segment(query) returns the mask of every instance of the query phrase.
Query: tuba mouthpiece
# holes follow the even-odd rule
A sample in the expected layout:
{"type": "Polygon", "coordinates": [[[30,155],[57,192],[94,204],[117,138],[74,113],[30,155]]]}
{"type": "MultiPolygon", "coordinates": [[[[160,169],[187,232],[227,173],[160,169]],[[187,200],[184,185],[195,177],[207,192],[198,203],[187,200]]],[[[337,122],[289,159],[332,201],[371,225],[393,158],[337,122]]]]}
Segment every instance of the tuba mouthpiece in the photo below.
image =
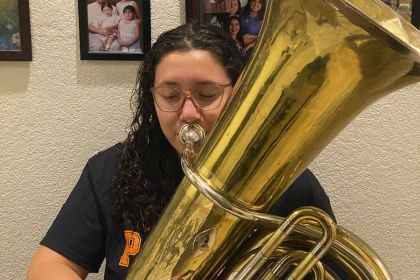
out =
{"type": "Polygon", "coordinates": [[[179,132],[179,137],[183,144],[190,143],[195,145],[196,144],[201,144],[205,137],[205,132],[203,128],[199,125],[197,124],[186,124],[181,127],[181,128],[179,132]]]}

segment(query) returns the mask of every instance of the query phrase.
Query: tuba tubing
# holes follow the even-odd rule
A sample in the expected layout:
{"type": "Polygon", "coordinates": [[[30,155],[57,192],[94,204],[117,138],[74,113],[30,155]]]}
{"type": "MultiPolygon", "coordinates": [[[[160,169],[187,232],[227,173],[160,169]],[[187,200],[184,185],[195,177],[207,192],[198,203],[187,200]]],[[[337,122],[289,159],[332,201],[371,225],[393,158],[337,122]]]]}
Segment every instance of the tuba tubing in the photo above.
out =
{"type": "MultiPolygon", "coordinates": [[[[194,162],[196,173],[211,189],[252,213],[265,213],[332,139],[365,108],[376,100],[395,90],[420,80],[420,32],[394,11],[378,0],[268,0],[261,32],[252,58],[235,86],[233,95],[211,135],[206,140],[199,154],[188,155],[188,159],[194,162]]],[[[159,221],[131,266],[127,279],[232,279],[273,234],[277,226],[269,225],[262,226],[252,221],[236,217],[201,194],[189,180],[184,178],[159,221]]],[[[326,255],[355,279],[391,279],[389,272],[374,251],[364,242],[343,227],[337,226],[335,240],[326,255]]],[[[280,258],[292,252],[312,247],[322,234],[318,224],[295,225],[292,235],[273,252],[280,258]]],[[[335,278],[334,272],[326,266],[325,279],[335,278]]]]}

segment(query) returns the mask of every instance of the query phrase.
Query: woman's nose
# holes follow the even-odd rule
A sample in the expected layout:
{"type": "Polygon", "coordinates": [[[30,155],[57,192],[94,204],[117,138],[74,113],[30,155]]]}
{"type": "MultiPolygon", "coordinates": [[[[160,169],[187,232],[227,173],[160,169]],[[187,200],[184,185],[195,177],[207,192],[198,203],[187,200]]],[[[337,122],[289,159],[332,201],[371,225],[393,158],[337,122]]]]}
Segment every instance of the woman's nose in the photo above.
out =
{"type": "Polygon", "coordinates": [[[181,117],[180,115],[181,120],[187,123],[192,123],[200,119],[200,114],[199,110],[194,104],[191,99],[187,98],[184,103],[183,108],[182,106],[181,117]]]}

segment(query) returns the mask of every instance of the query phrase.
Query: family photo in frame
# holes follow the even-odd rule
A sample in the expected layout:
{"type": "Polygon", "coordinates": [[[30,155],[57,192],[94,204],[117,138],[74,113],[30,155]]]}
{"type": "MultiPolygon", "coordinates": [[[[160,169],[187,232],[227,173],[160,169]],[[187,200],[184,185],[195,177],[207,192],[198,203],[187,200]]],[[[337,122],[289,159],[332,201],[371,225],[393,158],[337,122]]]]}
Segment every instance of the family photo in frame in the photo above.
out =
{"type": "Polygon", "coordinates": [[[80,47],[81,59],[141,60],[146,51],[150,48],[150,0],[79,0],[79,17],[80,39],[80,47]]]}
{"type": "Polygon", "coordinates": [[[186,1],[187,5],[186,9],[187,13],[187,21],[197,21],[211,24],[220,27],[230,34],[235,42],[242,56],[244,63],[246,63],[250,58],[261,28],[261,24],[264,16],[264,12],[266,4],[264,0],[205,0],[193,1],[186,1]]]}
{"type": "MultiPolygon", "coordinates": [[[[186,0],[186,6],[187,22],[193,21],[206,23],[218,26],[230,34],[238,47],[245,63],[249,60],[260,31],[266,5],[266,1],[261,0],[186,0]]],[[[404,18],[412,23],[416,28],[420,28],[420,4],[410,0],[381,0],[386,4],[396,11],[404,18]]]]}
{"type": "Polygon", "coordinates": [[[31,35],[30,30],[29,7],[29,0],[2,0],[0,3],[0,60],[7,61],[28,61],[32,60],[31,35]]]}

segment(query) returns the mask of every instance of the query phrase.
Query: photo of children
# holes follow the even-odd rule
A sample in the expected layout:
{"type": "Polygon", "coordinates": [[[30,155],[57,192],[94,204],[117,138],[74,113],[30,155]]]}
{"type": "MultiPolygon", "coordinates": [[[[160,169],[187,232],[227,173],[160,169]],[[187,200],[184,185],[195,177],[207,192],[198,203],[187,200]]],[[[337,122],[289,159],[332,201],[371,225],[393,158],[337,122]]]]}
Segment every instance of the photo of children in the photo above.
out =
{"type": "Polygon", "coordinates": [[[87,0],[88,31],[89,45],[89,52],[98,53],[104,53],[108,52],[117,53],[143,53],[142,43],[142,12],[141,1],[113,0],[87,0]]]}
{"type": "Polygon", "coordinates": [[[18,0],[2,0],[0,3],[0,51],[20,51],[21,47],[20,30],[19,21],[18,0]]]}

